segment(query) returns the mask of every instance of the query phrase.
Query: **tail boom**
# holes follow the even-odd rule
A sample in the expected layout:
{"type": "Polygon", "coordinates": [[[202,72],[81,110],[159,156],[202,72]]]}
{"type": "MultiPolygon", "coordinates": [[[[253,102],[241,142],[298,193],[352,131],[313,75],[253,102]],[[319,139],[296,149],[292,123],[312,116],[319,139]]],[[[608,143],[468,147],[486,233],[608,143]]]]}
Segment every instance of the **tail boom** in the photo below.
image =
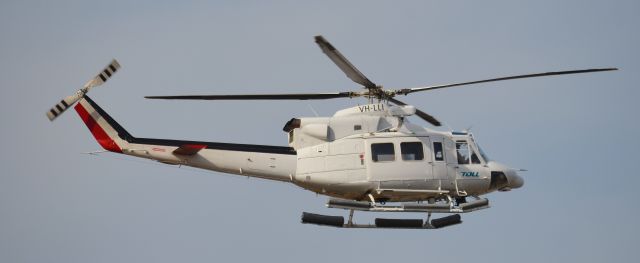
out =
{"type": "Polygon", "coordinates": [[[296,151],[289,147],[225,143],[143,138],[136,138],[130,134],[93,101],[86,95],[74,108],[97,141],[104,149],[109,151],[158,161],[169,164],[177,164],[191,166],[214,171],[251,176],[280,181],[291,181],[296,169],[296,151]]]}

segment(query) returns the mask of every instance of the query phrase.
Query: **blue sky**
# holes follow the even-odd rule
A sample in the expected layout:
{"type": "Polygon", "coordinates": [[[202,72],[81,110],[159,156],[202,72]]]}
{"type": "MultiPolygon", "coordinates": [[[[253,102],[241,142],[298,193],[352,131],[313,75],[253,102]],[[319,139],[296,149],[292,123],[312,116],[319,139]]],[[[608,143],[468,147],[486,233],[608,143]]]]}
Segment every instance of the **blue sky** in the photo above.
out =
{"type": "MultiPolygon", "coordinates": [[[[589,262],[636,260],[640,217],[635,200],[637,184],[638,128],[640,70],[638,1],[375,1],[245,1],[180,1],[3,1],[0,5],[0,104],[2,157],[0,179],[0,262],[134,262],[288,261],[325,262],[331,260],[369,262],[444,260],[499,262],[579,261],[589,262]],[[412,95],[403,99],[461,131],[471,125],[477,140],[494,160],[525,169],[525,187],[508,193],[489,194],[492,208],[463,216],[464,224],[438,231],[344,230],[299,224],[301,211],[340,215],[346,212],[324,208],[325,198],[290,185],[186,168],[171,167],[111,154],[92,156],[81,153],[100,149],[73,110],[50,124],[43,113],[78,88],[115,57],[123,67],[106,85],[93,90],[90,96],[135,136],[278,145],[287,145],[282,126],[292,116],[313,116],[309,104],[324,116],[364,100],[343,100],[304,102],[188,102],[144,100],[144,95],[292,92],[327,92],[359,89],[317,48],[312,36],[322,34],[372,80],[389,88],[403,88],[546,71],[618,66],[621,71],[512,81],[446,89],[412,95]]],[[[389,214],[359,214],[355,218],[361,222],[389,214]]]]}

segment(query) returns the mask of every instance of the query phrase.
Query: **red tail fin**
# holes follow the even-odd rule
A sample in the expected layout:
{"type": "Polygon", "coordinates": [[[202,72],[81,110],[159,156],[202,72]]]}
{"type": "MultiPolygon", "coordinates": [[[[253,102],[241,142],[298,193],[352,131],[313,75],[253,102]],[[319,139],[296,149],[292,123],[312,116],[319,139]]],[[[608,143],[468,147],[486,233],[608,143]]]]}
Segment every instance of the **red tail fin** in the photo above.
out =
{"type": "Polygon", "coordinates": [[[122,153],[122,148],[127,142],[121,138],[118,129],[121,129],[128,135],[119,124],[118,124],[100,108],[89,98],[85,96],[74,108],[76,110],[80,117],[87,126],[99,144],[106,150],[113,152],[122,153]]]}

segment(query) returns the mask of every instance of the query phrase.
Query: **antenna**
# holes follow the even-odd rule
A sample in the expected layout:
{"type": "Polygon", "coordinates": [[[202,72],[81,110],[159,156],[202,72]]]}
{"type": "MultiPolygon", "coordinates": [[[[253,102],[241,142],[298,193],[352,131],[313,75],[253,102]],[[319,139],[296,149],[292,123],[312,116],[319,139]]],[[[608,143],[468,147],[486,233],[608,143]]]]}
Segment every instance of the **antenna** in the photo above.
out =
{"type": "Polygon", "coordinates": [[[319,116],[318,112],[314,109],[312,105],[310,103],[308,104],[307,105],[311,111],[312,111],[315,116],[315,117],[319,117],[319,116]]]}

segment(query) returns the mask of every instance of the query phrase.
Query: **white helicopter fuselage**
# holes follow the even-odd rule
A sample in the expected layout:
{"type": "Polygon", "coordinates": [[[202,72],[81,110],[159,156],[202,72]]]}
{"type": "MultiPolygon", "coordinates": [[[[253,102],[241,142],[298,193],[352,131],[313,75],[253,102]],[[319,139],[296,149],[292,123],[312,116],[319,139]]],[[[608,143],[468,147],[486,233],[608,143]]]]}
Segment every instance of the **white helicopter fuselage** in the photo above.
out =
{"type": "Polygon", "coordinates": [[[487,159],[475,142],[472,135],[466,132],[442,132],[430,130],[410,123],[404,118],[416,112],[414,106],[389,106],[381,103],[357,106],[339,111],[331,118],[305,118],[293,119],[286,125],[284,130],[289,132],[289,143],[297,152],[297,167],[293,183],[315,192],[335,197],[357,200],[366,200],[369,193],[379,201],[420,201],[445,194],[454,197],[472,195],[476,196],[497,190],[506,190],[522,186],[523,181],[514,170],[487,159]]]}
{"type": "Polygon", "coordinates": [[[290,147],[218,143],[140,138],[133,137],[87,96],[76,105],[76,110],[101,145],[107,150],[175,165],[183,165],[227,173],[292,183],[320,194],[351,200],[366,200],[372,197],[378,202],[420,201],[444,195],[453,197],[476,196],[497,190],[507,190],[520,187],[523,182],[513,169],[488,160],[478,147],[471,134],[433,131],[410,123],[405,118],[416,111],[412,106],[390,106],[383,104],[371,104],[358,106],[339,111],[334,116],[326,118],[295,118],[286,123],[284,130],[288,133],[290,147]]]}

